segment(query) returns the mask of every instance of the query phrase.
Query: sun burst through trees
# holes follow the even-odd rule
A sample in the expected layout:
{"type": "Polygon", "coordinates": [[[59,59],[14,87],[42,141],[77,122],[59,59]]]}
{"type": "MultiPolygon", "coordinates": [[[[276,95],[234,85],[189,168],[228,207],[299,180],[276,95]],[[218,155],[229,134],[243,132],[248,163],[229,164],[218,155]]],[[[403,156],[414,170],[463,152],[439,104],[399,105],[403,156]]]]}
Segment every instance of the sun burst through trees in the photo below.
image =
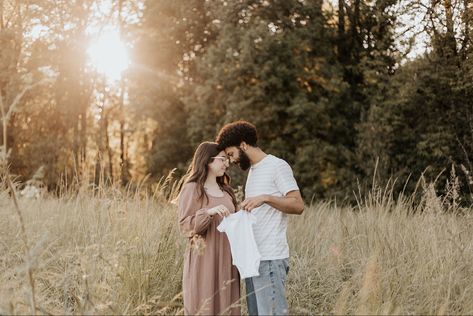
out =
{"type": "Polygon", "coordinates": [[[87,51],[91,64],[99,72],[106,76],[106,78],[115,81],[120,79],[124,70],[126,70],[129,65],[130,61],[126,45],[122,42],[117,31],[110,30],[105,32],[95,39],[89,46],[87,51]]]}

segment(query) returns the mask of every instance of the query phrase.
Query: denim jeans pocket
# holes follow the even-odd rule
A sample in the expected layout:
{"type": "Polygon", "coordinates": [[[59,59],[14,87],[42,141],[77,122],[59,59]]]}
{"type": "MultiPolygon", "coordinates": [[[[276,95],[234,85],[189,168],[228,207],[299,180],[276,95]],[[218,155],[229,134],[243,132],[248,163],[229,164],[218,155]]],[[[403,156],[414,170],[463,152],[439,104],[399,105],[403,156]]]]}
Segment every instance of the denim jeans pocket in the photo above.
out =
{"type": "Polygon", "coordinates": [[[282,283],[285,284],[289,270],[289,266],[288,259],[283,259],[279,261],[277,267],[278,265],[278,272],[280,276],[282,283]]]}
{"type": "Polygon", "coordinates": [[[289,265],[289,259],[283,259],[282,262],[286,275],[289,273],[290,266],[289,265]]]}
{"type": "Polygon", "coordinates": [[[260,277],[267,277],[271,276],[273,271],[272,270],[273,262],[269,260],[260,261],[259,272],[260,277]]]}

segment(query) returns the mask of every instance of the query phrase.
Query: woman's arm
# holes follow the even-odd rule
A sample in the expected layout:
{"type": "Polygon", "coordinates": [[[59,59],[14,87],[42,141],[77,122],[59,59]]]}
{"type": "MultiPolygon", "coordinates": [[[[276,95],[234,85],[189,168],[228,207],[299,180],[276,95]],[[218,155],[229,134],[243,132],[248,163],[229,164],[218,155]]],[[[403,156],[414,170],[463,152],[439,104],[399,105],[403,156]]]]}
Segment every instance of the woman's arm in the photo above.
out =
{"type": "Polygon", "coordinates": [[[207,213],[207,208],[202,208],[201,204],[198,200],[198,194],[196,189],[196,185],[192,183],[185,184],[179,196],[179,226],[182,233],[187,237],[191,237],[196,234],[202,235],[207,231],[213,217],[207,213]]]}

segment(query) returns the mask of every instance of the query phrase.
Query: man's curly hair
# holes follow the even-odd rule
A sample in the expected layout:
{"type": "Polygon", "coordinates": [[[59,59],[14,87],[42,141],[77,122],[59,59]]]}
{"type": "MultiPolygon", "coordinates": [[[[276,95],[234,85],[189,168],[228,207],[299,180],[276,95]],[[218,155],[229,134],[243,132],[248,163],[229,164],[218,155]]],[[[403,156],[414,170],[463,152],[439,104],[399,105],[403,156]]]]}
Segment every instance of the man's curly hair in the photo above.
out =
{"type": "Polygon", "coordinates": [[[241,142],[245,142],[249,145],[255,147],[257,146],[257,131],[255,126],[249,122],[240,120],[240,121],[233,122],[225,125],[220,131],[216,139],[216,141],[220,150],[223,150],[229,147],[236,146],[238,147],[241,143],[241,142]]]}

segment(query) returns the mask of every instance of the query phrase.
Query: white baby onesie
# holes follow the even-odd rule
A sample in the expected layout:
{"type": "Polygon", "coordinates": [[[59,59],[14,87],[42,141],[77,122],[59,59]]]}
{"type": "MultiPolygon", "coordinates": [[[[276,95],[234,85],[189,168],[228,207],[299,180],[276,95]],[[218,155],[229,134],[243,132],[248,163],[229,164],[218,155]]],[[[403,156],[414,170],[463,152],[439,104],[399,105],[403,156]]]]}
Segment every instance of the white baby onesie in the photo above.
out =
{"type": "Polygon", "coordinates": [[[259,266],[261,257],[256,244],[253,232],[253,226],[256,222],[256,216],[246,211],[242,210],[225,217],[217,228],[221,232],[226,232],[229,241],[234,264],[239,270],[241,279],[243,279],[255,276],[259,276],[259,266]]]}

